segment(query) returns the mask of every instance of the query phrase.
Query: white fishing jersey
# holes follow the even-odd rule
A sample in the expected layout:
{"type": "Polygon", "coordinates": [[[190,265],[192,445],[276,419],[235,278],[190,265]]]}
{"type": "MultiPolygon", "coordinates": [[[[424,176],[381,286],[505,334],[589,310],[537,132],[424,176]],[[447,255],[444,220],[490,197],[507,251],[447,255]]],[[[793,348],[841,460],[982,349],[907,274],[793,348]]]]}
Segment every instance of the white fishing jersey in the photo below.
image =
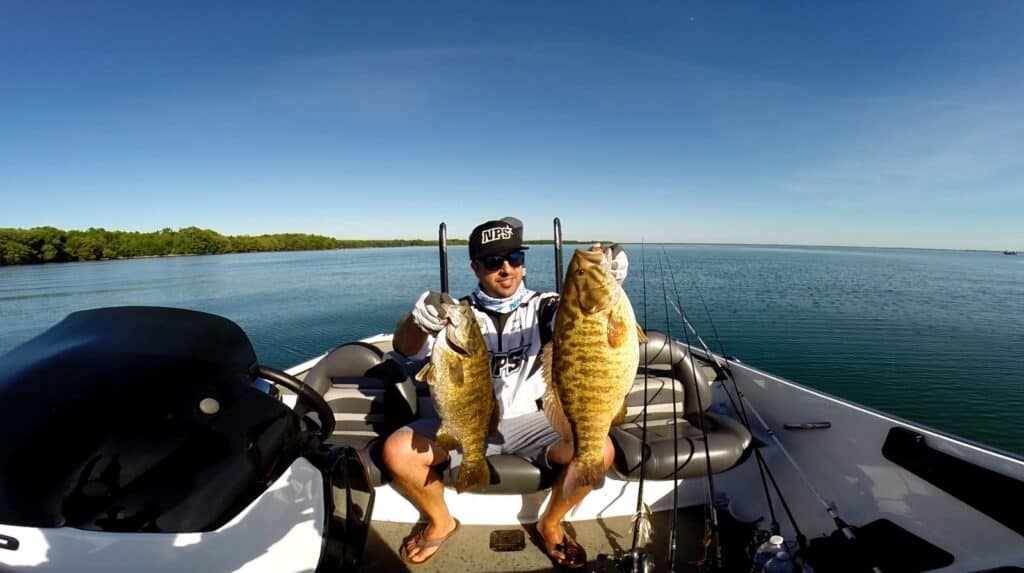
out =
{"type": "Polygon", "coordinates": [[[557,293],[538,293],[528,290],[522,302],[516,309],[505,315],[488,312],[473,304],[473,309],[487,345],[490,357],[492,382],[502,418],[510,418],[536,412],[538,408],[537,402],[543,395],[546,387],[541,366],[541,351],[543,343],[550,341],[554,314],[558,299],[557,293]]]}
{"type": "MultiPolygon", "coordinates": [[[[541,346],[550,340],[558,297],[557,293],[539,293],[527,290],[520,305],[512,311],[503,315],[481,309],[470,296],[463,299],[470,302],[484,337],[489,352],[492,383],[502,419],[507,419],[538,411],[537,401],[543,396],[546,386],[541,367],[541,346]]],[[[409,358],[424,357],[434,343],[434,337],[430,335],[424,349],[409,358]]]]}

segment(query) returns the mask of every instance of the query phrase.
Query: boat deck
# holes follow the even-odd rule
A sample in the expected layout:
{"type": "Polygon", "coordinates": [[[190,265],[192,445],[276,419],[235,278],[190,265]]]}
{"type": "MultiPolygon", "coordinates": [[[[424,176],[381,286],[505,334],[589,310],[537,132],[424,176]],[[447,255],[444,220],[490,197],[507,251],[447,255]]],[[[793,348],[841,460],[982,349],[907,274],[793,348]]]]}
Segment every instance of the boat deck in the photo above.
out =
{"type": "MultiPolygon", "coordinates": [[[[546,557],[533,523],[517,526],[465,525],[424,565],[410,565],[402,562],[398,552],[401,545],[414,531],[407,523],[373,522],[360,572],[399,572],[403,571],[432,572],[539,572],[552,570],[552,562],[546,557]],[[490,548],[490,533],[498,529],[521,529],[527,543],[521,551],[495,551],[490,548]]],[[[614,562],[598,559],[600,553],[611,554],[629,549],[632,541],[629,518],[618,517],[605,519],[566,523],[566,530],[587,549],[588,566],[580,571],[610,572],[617,571],[614,562]]],[[[702,539],[704,532],[705,509],[701,506],[679,509],[676,572],[694,572],[698,570],[696,562],[703,557],[702,539]]],[[[723,511],[720,515],[723,547],[729,548],[725,561],[737,565],[729,570],[749,571],[749,559],[744,555],[752,533],[751,526],[736,522],[723,511]]],[[[654,559],[656,571],[666,571],[667,545],[671,512],[656,512],[653,517],[654,536],[647,549],[654,559]]]]}

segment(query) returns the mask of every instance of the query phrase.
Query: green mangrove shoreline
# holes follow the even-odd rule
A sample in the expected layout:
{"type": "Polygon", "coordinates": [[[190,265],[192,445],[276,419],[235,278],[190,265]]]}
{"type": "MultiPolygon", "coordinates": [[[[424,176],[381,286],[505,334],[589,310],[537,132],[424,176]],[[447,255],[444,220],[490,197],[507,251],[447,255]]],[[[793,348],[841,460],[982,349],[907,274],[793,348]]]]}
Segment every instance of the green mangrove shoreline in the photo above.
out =
{"type": "MultiPolygon", "coordinates": [[[[324,250],[421,246],[437,246],[436,240],[408,239],[369,240],[341,239],[319,235],[297,233],[229,236],[207,229],[187,227],[176,230],[168,228],[153,232],[115,231],[98,228],[66,231],[52,227],[37,227],[28,229],[0,228],[0,266],[180,256],[192,256],[237,253],[324,250]]],[[[448,245],[467,245],[467,239],[448,239],[448,245]]],[[[529,244],[551,244],[550,240],[524,241],[529,244]]],[[[583,244],[578,241],[565,241],[566,244],[583,244]]]]}

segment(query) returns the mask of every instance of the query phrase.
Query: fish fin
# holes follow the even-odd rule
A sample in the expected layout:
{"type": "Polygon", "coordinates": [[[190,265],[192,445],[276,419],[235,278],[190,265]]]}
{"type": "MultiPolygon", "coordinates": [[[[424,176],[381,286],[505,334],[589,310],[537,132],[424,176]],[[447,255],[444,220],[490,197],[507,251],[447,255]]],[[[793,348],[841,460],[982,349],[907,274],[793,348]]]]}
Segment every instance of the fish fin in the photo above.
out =
{"type": "Polygon", "coordinates": [[[462,451],[462,446],[460,442],[445,424],[442,424],[438,429],[435,436],[435,443],[441,448],[445,450],[455,450],[462,451]]]}
{"type": "Polygon", "coordinates": [[[549,342],[544,344],[541,350],[541,367],[543,378],[548,388],[549,386],[550,388],[553,381],[553,342],[549,342]]]}
{"type": "Polygon", "coordinates": [[[618,412],[613,418],[611,422],[612,427],[620,425],[624,422],[626,416],[627,410],[627,406],[624,400],[621,408],[618,412]]]}
{"type": "Polygon", "coordinates": [[[542,406],[550,424],[563,439],[567,442],[572,443],[573,439],[573,434],[571,426],[563,409],[559,399],[552,386],[548,385],[542,398],[542,406]]]}
{"type": "Polygon", "coordinates": [[[644,343],[648,342],[648,340],[642,328],[638,323],[636,326],[638,334],[638,339],[639,343],[644,343]]]}
{"type": "Polygon", "coordinates": [[[464,375],[461,361],[453,361],[449,367],[449,380],[454,386],[459,387],[463,385],[464,381],[464,375]]]}
{"type": "Polygon", "coordinates": [[[554,343],[550,342],[543,346],[541,353],[542,370],[546,384],[545,392],[542,397],[542,407],[551,425],[565,441],[572,443],[572,430],[556,392],[554,388],[552,363],[554,343]]]}
{"type": "Polygon", "coordinates": [[[469,490],[483,489],[490,484],[490,469],[485,458],[464,459],[458,467],[458,473],[455,486],[457,492],[460,493],[469,490]]]}
{"type": "Polygon", "coordinates": [[[616,348],[623,345],[626,341],[628,336],[627,327],[626,323],[618,312],[613,311],[609,316],[607,327],[607,335],[609,346],[616,348]]]}
{"type": "Polygon", "coordinates": [[[606,471],[602,463],[586,465],[581,465],[574,459],[569,465],[566,471],[566,476],[564,479],[562,489],[563,498],[568,499],[579,489],[585,487],[590,487],[596,489],[602,487],[604,483],[606,471]]]}
{"type": "Polygon", "coordinates": [[[434,383],[433,382],[433,373],[434,369],[432,363],[428,362],[416,375],[415,378],[416,380],[430,384],[434,383]]]}

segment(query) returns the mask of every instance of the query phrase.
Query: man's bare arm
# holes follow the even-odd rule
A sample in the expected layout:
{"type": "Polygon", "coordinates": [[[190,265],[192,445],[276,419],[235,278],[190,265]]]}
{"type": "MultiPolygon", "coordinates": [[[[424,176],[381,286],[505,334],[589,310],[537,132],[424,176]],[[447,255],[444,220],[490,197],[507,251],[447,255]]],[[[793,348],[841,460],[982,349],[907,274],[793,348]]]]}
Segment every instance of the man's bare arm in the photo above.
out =
{"type": "Polygon", "coordinates": [[[406,313],[400,319],[396,325],[393,338],[393,348],[398,352],[406,356],[410,356],[419,352],[427,341],[427,334],[417,327],[412,317],[411,313],[406,313]]]}

